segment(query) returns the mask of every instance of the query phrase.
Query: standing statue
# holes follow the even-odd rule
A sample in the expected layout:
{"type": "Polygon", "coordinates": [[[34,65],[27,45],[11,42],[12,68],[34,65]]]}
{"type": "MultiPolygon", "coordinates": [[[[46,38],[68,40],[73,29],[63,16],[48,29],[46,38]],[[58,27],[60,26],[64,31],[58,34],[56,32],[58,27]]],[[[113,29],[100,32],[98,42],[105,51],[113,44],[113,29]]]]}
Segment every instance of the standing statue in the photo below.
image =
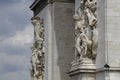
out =
{"type": "Polygon", "coordinates": [[[43,41],[44,35],[43,34],[44,30],[43,25],[43,20],[38,17],[34,17],[30,20],[32,20],[32,24],[34,25],[34,31],[35,41],[41,40],[42,41],[43,41]]]}
{"type": "Polygon", "coordinates": [[[82,61],[82,60],[87,58],[92,60],[95,61],[97,52],[98,44],[98,37],[97,22],[97,18],[96,11],[97,7],[96,4],[96,0],[81,0],[80,5],[76,11],[76,14],[74,15],[75,25],[75,49],[76,49],[75,56],[76,60],[81,61],[82,61]]]}
{"type": "Polygon", "coordinates": [[[44,52],[45,54],[44,47],[44,31],[43,20],[38,17],[34,17],[30,20],[32,20],[32,24],[34,25],[34,43],[31,49],[32,51],[31,64],[32,64],[31,75],[31,79],[34,80],[43,80],[44,76],[44,59],[45,61],[44,56],[44,52]]]}

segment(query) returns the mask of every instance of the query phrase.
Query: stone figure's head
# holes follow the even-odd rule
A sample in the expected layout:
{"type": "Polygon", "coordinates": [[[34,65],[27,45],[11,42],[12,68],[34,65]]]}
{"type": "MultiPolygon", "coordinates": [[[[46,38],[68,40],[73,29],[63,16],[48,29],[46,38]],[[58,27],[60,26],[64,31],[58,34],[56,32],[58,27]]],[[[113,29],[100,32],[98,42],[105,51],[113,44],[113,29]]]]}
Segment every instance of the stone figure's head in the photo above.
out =
{"type": "Polygon", "coordinates": [[[31,20],[32,22],[31,23],[35,26],[40,25],[40,18],[38,17],[32,17],[31,20]]]}
{"type": "Polygon", "coordinates": [[[97,6],[97,1],[95,0],[87,0],[85,4],[88,8],[89,7],[93,12],[95,12],[97,8],[96,4],[97,6]]]}
{"type": "Polygon", "coordinates": [[[87,0],[85,1],[89,3],[89,5],[96,4],[96,0],[87,0]]]}

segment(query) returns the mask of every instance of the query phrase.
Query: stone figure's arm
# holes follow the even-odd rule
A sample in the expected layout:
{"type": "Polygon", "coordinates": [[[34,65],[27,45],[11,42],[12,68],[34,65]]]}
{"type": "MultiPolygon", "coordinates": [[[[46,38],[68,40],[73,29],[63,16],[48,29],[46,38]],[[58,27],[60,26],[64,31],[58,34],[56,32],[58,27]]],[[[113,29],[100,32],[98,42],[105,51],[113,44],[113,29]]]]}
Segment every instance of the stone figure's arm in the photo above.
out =
{"type": "Polygon", "coordinates": [[[91,46],[92,45],[92,41],[85,35],[87,34],[82,33],[81,36],[82,34],[82,40],[88,45],[86,46],[91,46]]]}
{"type": "Polygon", "coordinates": [[[92,47],[93,53],[96,54],[97,52],[98,44],[98,30],[97,29],[93,29],[92,32],[93,33],[92,36],[92,42],[93,40],[92,47]],[[94,53],[95,51],[96,53],[94,53]]]}
{"type": "Polygon", "coordinates": [[[81,52],[80,43],[80,38],[78,36],[76,43],[75,48],[76,46],[76,48],[80,55],[81,52]]]}

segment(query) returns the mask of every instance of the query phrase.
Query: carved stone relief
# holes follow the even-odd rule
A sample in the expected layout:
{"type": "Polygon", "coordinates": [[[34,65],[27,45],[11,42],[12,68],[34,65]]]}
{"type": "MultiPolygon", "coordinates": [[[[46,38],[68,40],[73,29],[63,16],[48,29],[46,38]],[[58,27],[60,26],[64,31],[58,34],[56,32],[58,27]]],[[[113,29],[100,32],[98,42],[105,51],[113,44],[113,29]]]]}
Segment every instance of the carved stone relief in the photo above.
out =
{"type": "Polygon", "coordinates": [[[44,49],[44,31],[43,20],[38,17],[34,17],[30,20],[32,20],[32,24],[34,25],[34,43],[32,47],[31,48],[32,52],[31,63],[32,67],[31,68],[31,79],[34,80],[43,80],[44,74],[44,52],[45,54],[44,49]]]}
{"type": "Polygon", "coordinates": [[[76,41],[75,46],[75,60],[79,61],[83,61],[85,59],[89,59],[93,61],[94,62],[96,58],[98,43],[98,37],[97,22],[97,16],[96,12],[97,6],[96,0],[81,0],[78,9],[77,8],[74,16],[75,24],[75,43],[76,41]]]}

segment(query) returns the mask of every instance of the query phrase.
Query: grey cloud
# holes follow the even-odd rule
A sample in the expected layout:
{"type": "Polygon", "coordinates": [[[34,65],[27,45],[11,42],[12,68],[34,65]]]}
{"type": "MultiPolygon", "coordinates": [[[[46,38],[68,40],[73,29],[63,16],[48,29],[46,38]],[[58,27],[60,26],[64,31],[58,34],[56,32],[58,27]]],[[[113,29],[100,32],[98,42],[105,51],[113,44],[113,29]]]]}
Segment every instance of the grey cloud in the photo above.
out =
{"type": "Polygon", "coordinates": [[[31,26],[30,24],[24,27],[26,28],[22,31],[16,31],[14,35],[15,36],[10,36],[3,39],[1,37],[0,46],[1,44],[0,48],[0,51],[8,54],[15,54],[22,55],[27,53],[31,53],[30,46],[32,46],[33,38],[33,29],[32,25],[31,26]]]}
{"type": "Polygon", "coordinates": [[[4,5],[13,4],[20,2],[20,0],[19,1],[17,0],[0,0],[0,5],[4,5]]]}
{"type": "Polygon", "coordinates": [[[17,71],[15,72],[10,72],[6,74],[0,75],[1,78],[0,79],[3,80],[30,80],[30,77],[28,73],[30,71],[17,71]]]}
{"type": "MultiPolygon", "coordinates": [[[[32,16],[32,12],[30,11],[29,6],[31,4],[30,1],[26,0],[10,0],[17,3],[13,3],[5,5],[1,7],[1,4],[0,7],[0,11],[1,9],[0,16],[1,19],[0,24],[1,22],[0,27],[0,36],[5,36],[3,35],[8,36],[14,35],[16,30],[23,30],[25,25],[28,23],[30,23],[30,17],[32,16]],[[20,2],[15,2],[18,1],[20,2]]],[[[1,0],[2,3],[2,1],[5,2],[4,0],[1,0]]],[[[6,3],[10,3],[8,2],[6,0],[6,3]]]]}
{"type": "Polygon", "coordinates": [[[0,20],[1,18],[0,25],[0,80],[30,80],[29,77],[30,77],[29,73],[30,63],[30,58],[31,52],[30,47],[32,44],[32,39],[33,33],[32,26],[27,24],[30,24],[30,18],[32,17],[32,13],[29,8],[30,4],[34,1],[32,0],[0,0],[0,11],[1,9],[0,16],[0,20]]]}
{"type": "MultiPolygon", "coordinates": [[[[0,75],[5,75],[9,73],[21,71],[25,70],[23,71],[29,71],[30,65],[29,59],[30,59],[29,55],[25,54],[27,55],[12,55],[4,53],[5,54],[0,54],[0,59],[2,59],[0,62],[0,66],[1,64],[0,69],[0,75]]],[[[1,76],[0,78],[1,80],[1,76]]]]}

